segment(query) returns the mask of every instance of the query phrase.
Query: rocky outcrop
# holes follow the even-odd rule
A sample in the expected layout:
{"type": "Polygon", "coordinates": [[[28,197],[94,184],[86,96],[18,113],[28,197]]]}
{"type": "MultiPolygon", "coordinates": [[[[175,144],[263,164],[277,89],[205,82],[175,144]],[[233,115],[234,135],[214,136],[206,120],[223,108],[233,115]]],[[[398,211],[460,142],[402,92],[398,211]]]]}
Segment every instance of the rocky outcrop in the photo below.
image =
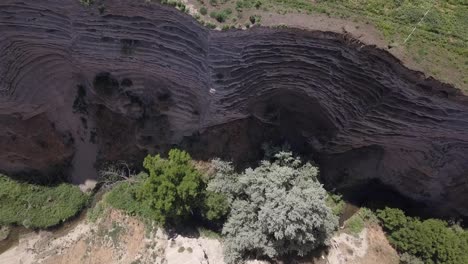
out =
{"type": "Polygon", "coordinates": [[[48,167],[72,160],[74,180],[93,177],[95,160],[138,160],[146,154],[165,150],[178,143],[204,158],[214,155],[247,160],[257,156],[257,146],[271,139],[286,140],[313,153],[321,162],[323,177],[341,187],[375,178],[395,188],[404,195],[434,204],[439,208],[468,215],[468,100],[454,88],[408,69],[386,52],[357,42],[345,35],[326,32],[310,32],[301,30],[256,28],[245,31],[208,31],[190,17],[171,8],[141,1],[109,0],[88,8],[81,6],[77,0],[3,0],[0,6],[0,139],[2,146],[0,169],[9,173],[27,170],[47,171],[48,167]]]}

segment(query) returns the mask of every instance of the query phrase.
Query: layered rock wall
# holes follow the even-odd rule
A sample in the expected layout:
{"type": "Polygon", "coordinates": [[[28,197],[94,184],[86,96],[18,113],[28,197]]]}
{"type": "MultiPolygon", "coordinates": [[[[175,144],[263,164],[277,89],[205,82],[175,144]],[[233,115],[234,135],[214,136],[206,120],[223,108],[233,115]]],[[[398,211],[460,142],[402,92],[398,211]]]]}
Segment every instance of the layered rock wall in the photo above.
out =
{"type": "Polygon", "coordinates": [[[226,154],[238,158],[249,155],[249,147],[256,146],[273,135],[303,144],[320,160],[324,177],[342,186],[377,178],[406,195],[468,216],[468,100],[454,88],[406,68],[387,52],[363,45],[344,35],[326,32],[310,32],[301,30],[256,28],[245,31],[208,31],[190,17],[171,8],[141,1],[119,0],[102,1],[102,6],[82,7],[77,0],[3,0],[0,7],[0,140],[3,146],[0,156],[0,169],[8,173],[31,170],[47,173],[49,167],[72,161],[74,178],[84,180],[94,176],[94,161],[99,160],[140,160],[147,152],[152,153],[180,144],[199,151],[209,150],[211,154],[226,154]]]}

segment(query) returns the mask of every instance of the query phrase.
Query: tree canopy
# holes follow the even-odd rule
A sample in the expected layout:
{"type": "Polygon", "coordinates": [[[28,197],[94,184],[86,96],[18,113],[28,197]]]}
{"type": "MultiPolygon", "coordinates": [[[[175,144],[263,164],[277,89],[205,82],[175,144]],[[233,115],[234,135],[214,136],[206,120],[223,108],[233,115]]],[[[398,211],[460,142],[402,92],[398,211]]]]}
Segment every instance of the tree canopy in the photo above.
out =
{"type": "Polygon", "coordinates": [[[317,179],[319,169],[308,163],[304,164],[288,152],[281,152],[275,155],[275,162],[262,161],[260,166],[255,169],[246,169],[242,174],[237,174],[230,163],[217,160],[212,161],[217,171],[213,180],[208,184],[208,190],[224,194],[231,205],[231,210],[223,229],[225,237],[225,259],[227,263],[241,263],[244,258],[250,254],[267,256],[271,258],[291,253],[305,255],[318,246],[327,242],[337,225],[337,218],[326,204],[327,193],[317,179]]]}
{"type": "Polygon", "coordinates": [[[468,232],[455,226],[449,226],[447,222],[437,219],[429,219],[421,221],[420,219],[406,216],[400,209],[386,208],[383,210],[379,210],[377,215],[383,223],[383,225],[389,234],[389,241],[398,251],[407,253],[420,259],[426,263],[445,263],[449,264],[464,263],[468,263],[468,232]]]}
{"type": "Polygon", "coordinates": [[[206,185],[203,181],[200,173],[191,163],[191,157],[187,152],[176,149],[172,149],[169,153],[168,159],[161,158],[160,155],[152,156],[147,156],[144,161],[144,168],[148,171],[149,175],[144,181],[137,193],[137,199],[151,209],[152,218],[161,224],[165,224],[169,221],[174,223],[184,219],[191,215],[195,210],[201,206],[206,185]]]}

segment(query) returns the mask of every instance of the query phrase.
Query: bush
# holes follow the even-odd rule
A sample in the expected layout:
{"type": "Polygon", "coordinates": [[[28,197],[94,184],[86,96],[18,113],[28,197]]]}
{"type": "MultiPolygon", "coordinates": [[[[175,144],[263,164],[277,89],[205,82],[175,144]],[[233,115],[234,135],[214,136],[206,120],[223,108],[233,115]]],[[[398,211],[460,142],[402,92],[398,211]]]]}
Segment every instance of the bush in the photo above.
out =
{"type": "Polygon", "coordinates": [[[169,152],[168,160],[161,158],[160,155],[152,156],[147,156],[144,161],[144,168],[148,170],[149,175],[140,186],[137,195],[137,199],[142,203],[144,207],[148,208],[152,219],[161,224],[172,223],[177,223],[188,218],[193,212],[198,210],[202,206],[204,196],[205,186],[200,174],[191,163],[191,157],[187,152],[175,149],[169,152]]]}
{"type": "Polygon", "coordinates": [[[62,184],[51,187],[17,182],[3,175],[0,175],[0,225],[11,225],[9,224],[23,225],[28,228],[47,228],[61,223],[74,216],[85,207],[88,201],[88,196],[80,191],[78,187],[68,184],[62,184]]]}
{"type": "Polygon", "coordinates": [[[80,3],[85,6],[91,6],[94,2],[94,0],[80,0],[80,3]]]}
{"type": "Polygon", "coordinates": [[[419,258],[425,263],[446,263],[450,264],[463,263],[468,263],[468,231],[460,230],[451,227],[444,221],[436,219],[430,219],[422,221],[417,218],[407,217],[402,211],[397,209],[386,208],[383,210],[379,210],[377,215],[381,220],[385,228],[389,233],[389,241],[398,251],[412,255],[419,258]]]}
{"type": "Polygon", "coordinates": [[[229,204],[225,196],[221,194],[213,192],[207,191],[205,197],[203,215],[205,219],[207,219],[211,221],[216,221],[221,219],[225,217],[228,213],[230,208],[229,209],[229,204]]]}
{"type": "Polygon", "coordinates": [[[105,202],[114,208],[118,209],[123,211],[129,215],[135,216],[139,216],[143,218],[148,220],[152,220],[152,210],[147,203],[142,203],[137,199],[137,195],[138,191],[141,187],[146,175],[144,174],[139,174],[134,182],[121,182],[114,185],[112,189],[106,194],[104,198],[105,202]]]}
{"type": "Polygon", "coordinates": [[[424,262],[420,259],[414,256],[407,253],[405,253],[400,256],[400,264],[424,264],[424,262]]]}
{"type": "Polygon", "coordinates": [[[325,201],[327,194],[321,184],[317,181],[318,169],[307,162],[304,166],[299,159],[292,157],[291,153],[281,152],[276,155],[276,162],[263,161],[257,169],[247,169],[243,174],[237,174],[230,163],[214,160],[213,164],[216,169],[215,178],[209,183],[208,190],[224,194],[231,205],[231,211],[223,228],[223,233],[226,237],[225,242],[225,259],[227,263],[240,263],[247,254],[253,254],[267,256],[271,258],[292,253],[300,255],[305,255],[318,246],[327,242],[337,225],[337,218],[327,206],[325,201]]]}
{"type": "Polygon", "coordinates": [[[213,11],[210,13],[210,17],[215,19],[219,22],[222,23],[226,21],[232,13],[232,10],[228,8],[218,12],[213,11]]]}
{"type": "Polygon", "coordinates": [[[210,28],[211,29],[215,29],[216,27],[216,25],[210,22],[208,22],[207,24],[206,22],[206,27],[210,28]]]}
{"type": "Polygon", "coordinates": [[[199,10],[201,15],[206,15],[207,14],[207,10],[206,7],[202,6],[204,7],[199,8],[201,9],[199,10]]]}
{"type": "Polygon", "coordinates": [[[343,200],[341,195],[333,194],[329,193],[326,200],[327,204],[327,206],[331,208],[334,215],[339,216],[341,215],[343,211],[345,206],[345,202],[343,200]]]}

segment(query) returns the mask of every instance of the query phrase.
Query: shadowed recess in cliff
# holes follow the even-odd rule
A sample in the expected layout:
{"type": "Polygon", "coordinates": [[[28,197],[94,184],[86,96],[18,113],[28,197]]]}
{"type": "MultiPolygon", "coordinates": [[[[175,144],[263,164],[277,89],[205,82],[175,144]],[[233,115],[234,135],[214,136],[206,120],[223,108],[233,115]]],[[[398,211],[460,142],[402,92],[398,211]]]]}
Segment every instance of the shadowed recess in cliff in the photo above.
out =
{"type": "Polygon", "coordinates": [[[467,98],[454,88],[406,68],[387,52],[363,45],[345,35],[289,29],[254,28],[250,30],[208,31],[189,16],[169,7],[143,1],[117,0],[102,1],[106,8],[102,12],[96,7],[82,7],[77,0],[39,0],[35,1],[5,0],[0,3],[0,140],[5,148],[1,151],[0,169],[8,173],[35,170],[46,173],[49,167],[73,161],[72,178],[79,183],[95,176],[91,171],[95,161],[124,160],[139,162],[146,153],[162,152],[178,144],[194,151],[193,155],[208,159],[214,156],[230,157],[236,161],[247,162],[258,158],[260,145],[265,141],[290,142],[304,153],[311,153],[321,163],[323,177],[339,186],[350,186],[364,180],[376,179],[412,198],[433,203],[436,207],[468,215],[468,109],[467,98]]]}

